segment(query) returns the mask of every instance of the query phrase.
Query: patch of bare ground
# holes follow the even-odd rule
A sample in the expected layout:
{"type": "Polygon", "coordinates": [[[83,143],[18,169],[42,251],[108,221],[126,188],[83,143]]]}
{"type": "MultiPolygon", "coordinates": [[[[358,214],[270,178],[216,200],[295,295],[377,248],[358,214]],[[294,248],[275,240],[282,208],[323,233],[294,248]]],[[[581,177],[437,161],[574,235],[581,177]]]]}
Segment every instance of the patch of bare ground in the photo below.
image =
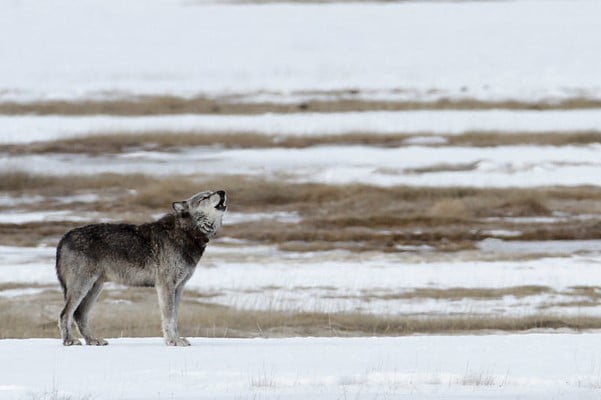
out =
{"type": "MultiPolygon", "coordinates": [[[[203,302],[203,297],[186,292],[180,311],[180,330],[184,336],[229,337],[335,336],[407,335],[424,333],[437,334],[473,333],[492,331],[523,331],[533,329],[601,329],[600,317],[543,315],[521,317],[481,316],[475,315],[400,317],[354,313],[299,312],[238,310],[233,308],[203,302]]],[[[155,291],[151,288],[130,288],[123,290],[105,290],[92,312],[92,325],[98,334],[105,337],[155,337],[161,335],[160,319],[155,291]]],[[[5,298],[0,297],[0,338],[58,337],[57,318],[62,306],[62,295],[57,285],[56,289],[49,289],[40,294],[5,298]]]]}
{"type": "MultiPolygon", "coordinates": [[[[512,239],[529,240],[560,239],[601,239],[601,187],[507,189],[391,187],[387,188],[362,185],[339,186],[313,183],[291,183],[284,180],[273,180],[236,176],[189,177],[175,176],[156,178],[140,175],[122,175],[106,174],[94,176],[53,177],[15,173],[0,174],[0,189],[4,195],[20,197],[37,196],[44,199],[19,207],[27,211],[55,210],[90,211],[107,218],[135,223],[147,221],[154,215],[169,212],[171,203],[204,189],[224,189],[228,191],[230,212],[257,212],[288,211],[298,213],[301,219],[297,224],[265,220],[228,224],[226,217],[221,236],[278,245],[284,250],[323,250],[341,248],[352,250],[403,251],[399,246],[427,244],[438,250],[451,251],[472,248],[475,242],[495,235],[500,230],[510,230],[518,232],[512,239]],[[553,223],[515,223],[510,220],[515,217],[552,216],[556,214],[591,214],[587,220],[564,218],[553,223]],[[99,201],[72,203],[56,200],[56,196],[67,196],[84,193],[99,195],[99,201]]],[[[62,234],[79,223],[66,221],[13,224],[0,224],[0,241],[4,244],[26,245],[55,244],[62,234]]]]}
{"type": "MultiPolygon", "coordinates": [[[[591,131],[531,133],[481,132],[468,132],[458,135],[443,135],[426,132],[420,133],[378,134],[367,132],[360,132],[337,135],[303,136],[285,136],[269,135],[253,132],[216,133],[200,132],[146,132],[142,133],[120,132],[109,132],[76,138],[20,144],[0,145],[0,152],[11,155],[32,154],[67,153],[98,155],[103,154],[117,154],[140,150],[147,151],[178,151],[182,148],[199,147],[237,148],[304,148],[329,145],[364,145],[380,147],[399,147],[413,144],[412,139],[434,137],[444,139],[426,146],[460,146],[483,147],[519,145],[546,145],[550,146],[585,145],[601,142],[601,132],[591,131]]],[[[467,170],[475,168],[475,164],[449,165],[448,170],[467,170]]],[[[409,172],[418,173],[436,172],[436,167],[424,169],[418,169],[409,172]]]]}
{"type": "MultiPolygon", "coordinates": [[[[259,97],[263,95],[273,95],[276,99],[272,101],[262,101],[250,94],[231,95],[218,97],[137,96],[92,100],[52,100],[28,102],[0,102],[0,114],[11,115],[37,114],[42,115],[95,115],[99,114],[120,115],[208,114],[247,114],[317,112],[371,111],[380,110],[398,111],[411,110],[485,110],[489,109],[534,110],[579,109],[601,108],[601,101],[584,97],[553,101],[484,101],[470,98],[460,99],[441,98],[433,101],[405,101],[368,99],[369,93],[353,89],[328,91],[303,91],[290,94],[300,99],[296,101],[279,101],[287,98],[280,93],[256,93],[259,97]]],[[[406,92],[400,89],[389,91],[393,95],[400,95],[406,92]]]]}

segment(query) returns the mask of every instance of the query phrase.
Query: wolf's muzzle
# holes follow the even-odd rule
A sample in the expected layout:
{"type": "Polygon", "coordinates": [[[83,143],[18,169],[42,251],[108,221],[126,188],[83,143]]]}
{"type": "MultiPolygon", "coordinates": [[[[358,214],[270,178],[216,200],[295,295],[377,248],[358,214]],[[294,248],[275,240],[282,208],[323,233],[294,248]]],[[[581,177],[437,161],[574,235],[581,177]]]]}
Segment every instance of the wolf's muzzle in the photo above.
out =
{"type": "Polygon", "coordinates": [[[218,210],[221,211],[225,211],[227,207],[226,202],[226,195],[225,191],[221,190],[214,192],[214,194],[218,194],[220,197],[220,202],[214,207],[218,210]]]}

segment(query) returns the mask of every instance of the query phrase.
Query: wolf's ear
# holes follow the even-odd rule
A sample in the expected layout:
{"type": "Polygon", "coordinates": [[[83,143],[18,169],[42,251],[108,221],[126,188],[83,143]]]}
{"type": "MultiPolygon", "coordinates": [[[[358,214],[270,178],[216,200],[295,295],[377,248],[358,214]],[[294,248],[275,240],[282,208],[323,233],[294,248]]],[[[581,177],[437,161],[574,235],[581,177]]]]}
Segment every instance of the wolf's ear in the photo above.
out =
{"type": "Polygon", "coordinates": [[[180,202],[173,202],[172,205],[173,210],[178,214],[182,214],[188,211],[188,205],[186,201],[182,201],[180,202]]]}

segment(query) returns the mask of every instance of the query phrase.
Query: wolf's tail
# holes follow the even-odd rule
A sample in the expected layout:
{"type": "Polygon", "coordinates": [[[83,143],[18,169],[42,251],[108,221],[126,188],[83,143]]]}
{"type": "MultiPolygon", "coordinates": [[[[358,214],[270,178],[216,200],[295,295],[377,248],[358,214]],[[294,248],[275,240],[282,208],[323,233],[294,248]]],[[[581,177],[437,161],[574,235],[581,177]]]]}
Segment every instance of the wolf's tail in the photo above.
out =
{"type": "Polygon", "coordinates": [[[64,299],[66,299],[66,285],[61,273],[60,262],[61,264],[61,252],[63,243],[62,239],[57,246],[56,257],[56,273],[63,292],[64,299]]]}

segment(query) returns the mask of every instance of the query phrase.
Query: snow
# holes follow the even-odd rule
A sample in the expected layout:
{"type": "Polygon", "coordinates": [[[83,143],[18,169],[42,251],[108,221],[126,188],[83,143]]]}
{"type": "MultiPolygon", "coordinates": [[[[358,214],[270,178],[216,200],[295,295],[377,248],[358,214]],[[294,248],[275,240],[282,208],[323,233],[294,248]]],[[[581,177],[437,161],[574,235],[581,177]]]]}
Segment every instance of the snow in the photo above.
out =
{"type": "MultiPolygon", "coordinates": [[[[299,223],[301,219],[297,212],[274,211],[269,213],[265,212],[246,213],[236,212],[228,212],[227,217],[228,224],[234,224],[247,223],[259,221],[269,221],[285,223],[299,223]]],[[[161,218],[164,214],[159,213],[154,215],[155,219],[161,218]]]]}
{"type": "Polygon", "coordinates": [[[107,222],[111,220],[103,217],[102,219],[100,214],[95,212],[81,213],[75,213],[68,211],[52,211],[52,210],[28,212],[27,211],[11,210],[12,211],[0,213],[0,223],[5,224],[21,224],[33,222],[52,221],[66,221],[83,222],[96,221],[107,222]]]}
{"type": "Polygon", "coordinates": [[[60,0],[49,2],[24,0],[0,2],[0,24],[3,34],[0,40],[0,93],[2,98],[22,100],[144,94],[248,93],[270,91],[278,93],[317,89],[398,90],[404,98],[476,97],[486,99],[511,98],[523,99],[560,98],[579,96],[599,97],[601,92],[598,20],[601,3],[594,1],[409,2],[389,4],[352,3],[348,4],[291,4],[243,5],[172,1],[60,0]]]}
{"type": "MultiPolygon", "coordinates": [[[[74,194],[67,196],[58,196],[56,197],[35,195],[31,194],[13,194],[4,193],[0,195],[0,206],[14,208],[29,205],[37,204],[45,200],[51,199],[59,202],[63,204],[80,203],[91,203],[99,201],[100,197],[99,195],[94,193],[74,194]]],[[[104,193],[103,197],[107,199],[111,197],[109,193],[104,193]]]]}
{"type": "Polygon", "coordinates": [[[23,155],[0,156],[0,169],[25,171],[33,173],[54,175],[116,173],[141,173],[158,176],[174,174],[189,174],[194,171],[200,171],[204,174],[251,175],[271,178],[284,176],[300,182],[319,182],[331,184],[361,183],[380,186],[403,185],[430,186],[517,187],[529,187],[555,185],[575,186],[580,185],[599,185],[601,173],[600,144],[581,146],[538,146],[526,145],[479,148],[454,146],[433,147],[427,146],[411,146],[396,148],[382,148],[366,146],[325,146],[297,149],[274,148],[266,149],[219,149],[204,147],[190,148],[175,152],[161,152],[151,151],[95,156],[72,154],[23,155]]]}
{"type": "Polygon", "coordinates": [[[593,214],[576,214],[556,213],[551,216],[544,216],[522,217],[491,217],[485,218],[486,221],[501,222],[507,222],[517,224],[529,224],[533,223],[542,224],[550,224],[571,221],[569,220],[590,221],[595,219],[598,217],[593,214]]]}
{"type": "Polygon", "coordinates": [[[19,206],[35,204],[40,202],[44,200],[44,197],[39,195],[14,195],[4,193],[0,195],[0,206],[7,207],[19,206]]]}
{"type": "MultiPolygon", "coordinates": [[[[427,249],[415,249],[406,253],[390,254],[368,253],[360,254],[342,251],[298,253],[278,251],[274,246],[262,246],[250,243],[212,243],[186,287],[190,291],[205,294],[203,301],[249,310],[329,312],[354,312],[403,316],[462,314],[468,316],[484,315],[491,316],[559,315],[596,316],[601,312],[598,307],[567,307],[568,303],[589,301],[574,291],[574,287],[601,287],[601,243],[596,241],[506,242],[498,240],[485,240],[478,251],[439,255],[427,249]],[[514,297],[510,294],[489,298],[447,298],[414,297],[410,294],[423,289],[510,289],[523,286],[547,287],[547,291],[514,297]]],[[[53,285],[59,289],[54,269],[54,248],[24,248],[1,246],[0,281],[21,284],[53,285]]]]}
{"type": "MultiPolygon", "coordinates": [[[[252,258],[247,261],[224,261],[223,253],[216,257],[219,261],[206,260],[209,268],[200,268],[187,285],[189,289],[212,294],[210,301],[242,309],[293,310],[324,312],[355,312],[400,315],[461,313],[467,315],[508,315],[519,316],[546,313],[569,313],[573,312],[552,306],[564,300],[557,293],[567,293],[574,300],[571,290],[577,286],[601,286],[598,247],[596,251],[573,256],[543,257],[538,259],[513,261],[505,259],[491,261],[456,259],[430,260],[422,256],[366,256],[359,260],[339,254],[316,254],[299,258],[289,256],[287,260],[277,253],[262,259],[252,258]],[[547,286],[551,292],[517,298],[510,296],[490,300],[469,298],[453,300],[412,298],[404,295],[423,288],[445,289],[460,288],[489,289],[510,288],[528,286],[547,286]]],[[[578,315],[598,315],[600,310],[591,308],[572,311],[578,315]]]]}
{"type": "MultiPolygon", "coordinates": [[[[442,99],[557,101],[573,98],[601,99],[599,14],[601,2],[591,0],[313,4],[222,4],[169,0],[56,0],[52,2],[0,1],[0,101],[41,101],[53,99],[135,99],[138,95],[209,96],[243,102],[272,101],[279,103],[317,99],[380,99],[388,101],[432,101],[442,99]]],[[[421,336],[385,338],[192,339],[192,348],[166,348],[159,338],[113,338],[108,348],[64,348],[57,339],[0,340],[0,398],[8,400],[35,399],[320,399],[373,398],[449,399],[598,399],[601,386],[601,333],[553,333],[470,336],[421,336]]],[[[243,115],[74,116],[0,115],[0,144],[13,144],[81,137],[105,133],[256,133],[274,137],[339,135],[348,133],[413,135],[399,149],[362,146],[322,146],[304,149],[227,149],[200,147],[168,152],[136,151],[113,155],[51,154],[37,155],[0,154],[0,170],[57,175],[140,172],[162,177],[171,174],[239,174],[296,181],[341,184],[504,187],[601,185],[600,144],[576,146],[500,146],[484,148],[449,146],[446,136],[467,133],[533,134],[601,132],[601,112],[593,110],[531,111],[523,110],[364,112],[243,115]]],[[[399,246],[403,253],[329,251],[296,253],[254,243],[221,239],[211,244],[186,290],[206,294],[202,300],[243,310],[342,312],[429,318],[452,315],[469,317],[600,316],[599,307],[577,287],[601,288],[600,241],[507,241],[487,238],[471,251],[440,253],[427,246],[399,246]],[[421,290],[515,289],[523,286],[541,286],[540,292],[484,298],[415,296],[421,290]]],[[[0,247],[0,301],[14,302],[50,289],[60,296],[54,267],[55,247],[0,247]]],[[[28,211],[28,206],[43,199],[14,194],[0,196],[0,223],[99,219],[97,213],[72,214],[65,211],[28,211]]],[[[299,215],[293,212],[229,214],[230,224],[269,219],[282,223],[298,223],[299,215]]],[[[561,222],[565,215],[504,219],[508,223],[561,222]]],[[[51,198],[62,203],[99,200],[95,194],[51,198]]],[[[519,226],[489,230],[489,235],[519,236],[519,226]]]]}
{"type": "Polygon", "coordinates": [[[21,288],[17,289],[14,289],[0,290],[0,298],[3,297],[7,298],[8,297],[15,297],[39,294],[43,292],[48,289],[40,288],[21,288]]]}
{"type": "Polygon", "coordinates": [[[451,135],[469,132],[532,133],[544,133],[553,132],[577,134],[581,131],[601,131],[601,114],[597,109],[587,110],[537,111],[517,110],[499,110],[461,111],[457,110],[417,111],[377,111],[355,112],[241,115],[212,115],[98,116],[0,116],[0,143],[25,143],[87,136],[102,133],[117,133],[122,134],[152,132],[186,133],[191,132],[204,133],[232,133],[249,132],[276,136],[316,136],[363,132],[369,134],[421,134],[425,133],[451,135]]]}
{"type": "Polygon", "coordinates": [[[600,333],[465,336],[424,336],[384,338],[191,339],[192,346],[185,348],[167,348],[159,338],[111,339],[109,347],[63,347],[57,339],[0,340],[0,353],[7,362],[0,363],[0,395],[7,400],[61,398],[77,400],[86,398],[135,400],[140,399],[237,399],[241,398],[284,399],[389,398],[434,399],[497,399],[501,398],[540,399],[597,399],[599,395],[601,367],[600,333]]]}
{"type": "Polygon", "coordinates": [[[299,223],[301,219],[297,212],[274,211],[269,213],[246,213],[228,212],[227,219],[228,223],[231,224],[246,223],[266,220],[284,223],[293,223],[291,224],[299,223]]]}
{"type": "Polygon", "coordinates": [[[569,255],[593,253],[601,250],[601,242],[594,240],[570,240],[518,241],[506,241],[493,238],[489,238],[480,242],[477,246],[480,251],[485,252],[517,253],[524,254],[538,254],[569,255]]]}

